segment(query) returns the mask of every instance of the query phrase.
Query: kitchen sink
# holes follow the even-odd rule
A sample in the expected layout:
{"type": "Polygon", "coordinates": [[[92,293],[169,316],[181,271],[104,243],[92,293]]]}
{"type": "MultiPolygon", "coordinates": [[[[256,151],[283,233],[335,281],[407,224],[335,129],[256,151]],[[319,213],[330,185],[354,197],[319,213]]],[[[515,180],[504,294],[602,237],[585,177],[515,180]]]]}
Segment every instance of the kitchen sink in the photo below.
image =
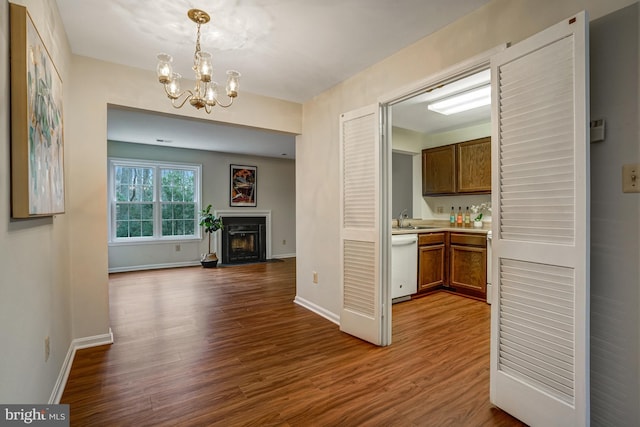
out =
{"type": "Polygon", "coordinates": [[[404,226],[397,229],[402,230],[413,230],[430,229],[439,228],[435,226],[404,226]]]}

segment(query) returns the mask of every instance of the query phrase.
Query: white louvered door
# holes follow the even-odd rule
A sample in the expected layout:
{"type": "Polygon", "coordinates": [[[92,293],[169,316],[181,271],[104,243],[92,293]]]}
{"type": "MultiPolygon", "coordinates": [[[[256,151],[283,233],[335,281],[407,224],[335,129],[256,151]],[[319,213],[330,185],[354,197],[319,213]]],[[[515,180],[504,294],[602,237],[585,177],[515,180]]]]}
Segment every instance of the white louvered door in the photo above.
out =
{"type": "Polygon", "coordinates": [[[379,107],[375,105],[341,115],[340,123],[341,184],[342,188],[340,212],[341,224],[341,256],[342,308],[340,318],[340,330],[377,345],[383,345],[382,322],[380,239],[380,177],[381,169],[380,160],[379,107]]]}
{"type": "Polygon", "coordinates": [[[493,233],[493,283],[491,355],[491,402],[532,426],[583,426],[589,424],[589,271],[589,245],[588,100],[587,17],[584,11],[492,57],[493,118],[492,175],[493,233]]]}

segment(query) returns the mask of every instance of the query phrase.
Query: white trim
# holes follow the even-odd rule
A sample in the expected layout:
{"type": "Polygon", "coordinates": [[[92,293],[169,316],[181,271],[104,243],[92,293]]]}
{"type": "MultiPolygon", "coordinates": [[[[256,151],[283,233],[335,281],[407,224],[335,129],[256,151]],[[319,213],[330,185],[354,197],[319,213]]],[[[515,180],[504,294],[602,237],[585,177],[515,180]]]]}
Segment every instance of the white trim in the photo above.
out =
{"type": "Polygon", "coordinates": [[[71,369],[75,355],[77,350],[92,347],[111,344],[114,342],[111,328],[109,328],[109,333],[93,336],[80,338],[72,340],[53,389],[49,399],[49,404],[58,404],[60,401],[64,391],[71,369]]]}
{"type": "Polygon", "coordinates": [[[271,259],[291,258],[295,258],[296,257],[296,253],[288,253],[290,254],[286,254],[272,255],[271,259]]]}
{"type": "Polygon", "coordinates": [[[117,273],[134,271],[151,270],[158,269],[175,268],[196,266],[200,265],[200,260],[194,260],[192,261],[188,261],[168,263],[139,265],[120,267],[109,268],[107,273],[117,273]]]}
{"type": "MultiPolygon", "coordinates": [[[[266,259],[272,259],[271,240],[271,210],[263,210],[241,209],[235,209],[233,210],[216,210],[215,213],[218,217],[230,216],[237,217],[265,217],[266,237],[266,259]]],[[[216,249],[220,259],[223,259],[222,239],[217,239],[216,245],[216,249]]]]}
{"type": "Polygon", "coordinates": [[[336,314],[329,311],[324,308],[313,303],[297,295],[294,299],[294,303],[303,307],[313,312],[339,326],[340,324],[340,317],[336,314]]]}

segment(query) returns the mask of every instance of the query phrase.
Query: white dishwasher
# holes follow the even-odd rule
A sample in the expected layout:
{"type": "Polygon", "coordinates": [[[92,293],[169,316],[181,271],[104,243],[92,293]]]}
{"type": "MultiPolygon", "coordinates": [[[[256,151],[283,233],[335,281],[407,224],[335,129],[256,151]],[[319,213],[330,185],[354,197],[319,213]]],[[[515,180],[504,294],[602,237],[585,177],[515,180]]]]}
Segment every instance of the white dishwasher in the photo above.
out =
{"type": "Polygon", "coordinates": [[[411,294],[417,293],[417,257],[418,238],[417,234],[398,234],[392,236],[392,248],[391,255],[392,259],[391,276],[391,292],[392,302],[399,302],[409,299],[411,294]]]}

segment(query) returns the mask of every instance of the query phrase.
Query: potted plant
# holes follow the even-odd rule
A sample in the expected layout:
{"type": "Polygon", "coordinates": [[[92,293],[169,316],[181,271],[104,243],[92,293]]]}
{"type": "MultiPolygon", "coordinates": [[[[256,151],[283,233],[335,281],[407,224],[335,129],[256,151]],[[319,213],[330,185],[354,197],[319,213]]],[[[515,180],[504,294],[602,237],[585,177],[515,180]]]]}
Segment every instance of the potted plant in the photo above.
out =
{"type": "Polygon", "coordinates": [[[208,253],[202,255],[201,262],[202,266],[206,268],[212,268],[217,266],[218,260],[216,252],[211,252],[211,235],[218,230],[223,228],[222,217],[216,217],[212,211],[212,206],[210,203],[206,208],[201,210],[200,215],[200,220],[199,225],[203,227],[205,232],[208,234],[208,253]]]}
{"type": "Polygon", "coordinates": [[[477,214],[474,219],[473,225],[477,228],[483,228],[483,211],[491,212],[491,202],[486,202],[488,203],[483,203],[479,205],[472,205],[471,209],[474,214],[477,214]]]}

